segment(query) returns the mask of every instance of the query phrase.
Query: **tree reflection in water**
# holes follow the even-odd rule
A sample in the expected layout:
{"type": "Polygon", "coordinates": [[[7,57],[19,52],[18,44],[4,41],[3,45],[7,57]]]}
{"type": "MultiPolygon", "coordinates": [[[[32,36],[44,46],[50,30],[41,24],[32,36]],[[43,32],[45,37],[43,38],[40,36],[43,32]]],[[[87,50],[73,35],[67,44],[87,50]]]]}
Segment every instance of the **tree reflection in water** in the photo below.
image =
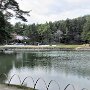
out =
{"type": "MultiPolygon", "coordinates": [[[[7,54],[1,53],[0,56],[0,75],[1,73],[5,73],[9,76],[12,76],[13,74],[17,74],[17,73],[23,76],[19,76],[25,78],[27,75],[31,75],[32,77],[36,77],[37,75],[38,79],[41,75],[42,76],[48,81],[49,80],[47,79],[52,80],[52,77],[54,81],[55,80],[61,81],[63,77],[64,77],[65,82],[69,82],[70,81],[72,80],[74,82],[71,78],[73,78],[75,75],[78,79],[79,81],[80,77],[82,79],[81,82],[84,78],[86,80],[84,81],[90,80],[90,52],[86,51],[82,52],[83,51],[33,51],[25,52],[27,51],[23,52],[25,51],[21,52],[17,52],[16,54],[12,53],[14,54],[7,54]],[[71,80],[68,81],[67,77],[68,77],[69,75],[71,80]],[[25,77],[24,76],[25,73],[25,77]],[[63,76],[64,74],[65,76],[63,76]],[[57,79],[56,77],[57,75],[57,79]]],[[[0,81],[3,82],[7,79],[4,77],[2,78],[0,78],[0,81]]],[[[64,86],[65,84],[64,82],[64,86]]],[[[69,83],[66,83],[67,84],[69,83]]]]}

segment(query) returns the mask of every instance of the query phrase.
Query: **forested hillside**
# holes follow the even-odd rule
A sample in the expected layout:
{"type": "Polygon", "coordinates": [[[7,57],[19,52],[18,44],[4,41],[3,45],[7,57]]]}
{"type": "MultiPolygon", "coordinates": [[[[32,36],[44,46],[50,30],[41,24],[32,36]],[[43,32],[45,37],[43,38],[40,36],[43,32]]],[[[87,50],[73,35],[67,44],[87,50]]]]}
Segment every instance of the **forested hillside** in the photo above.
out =
{"type": "Polygon", "coordinates": [[[13,28],[12,32],[14,32],[20,35],[28,36],[31,39],[27,41],[29,42],[27,43],[32,44],[36,44],[38,42],[42,44],[57,44],[61,43],[68,44],[76,44],[89,43],[90,39],[90,16],[88,15],[86,16],[80,17],[73,19],[69,19],[63,20],[52,22],[47,23],[47,22],[44,24],[35,24],[29,25],[21,24],[20,22],[15,24],[15,26],[13,26],[13,28]]]}
{"type": "MultiPolygon", "coordinates": [[[[88,16],[79,17],[74,19],[69,19],[63,20],[52,22],[47,23],[47,22],[44,24],[27,24],[29,25],[23,24],[19,22],[14,25],[11,25],[11,24],[7,22],[7,24],[5,30],[10,36],[10,33],[17,33],[19,35],[28,36],[29,38],[30,39],[26,41],[28,45],[29,44],[38,44],[36,43],[45,44],[58,44],[62,43],[67,44],[76,44],[89,43],[90,41],[90,15],[86,15],[88,16]]],[[[9,38],[8,41],[10,40],[9,38]]]]}

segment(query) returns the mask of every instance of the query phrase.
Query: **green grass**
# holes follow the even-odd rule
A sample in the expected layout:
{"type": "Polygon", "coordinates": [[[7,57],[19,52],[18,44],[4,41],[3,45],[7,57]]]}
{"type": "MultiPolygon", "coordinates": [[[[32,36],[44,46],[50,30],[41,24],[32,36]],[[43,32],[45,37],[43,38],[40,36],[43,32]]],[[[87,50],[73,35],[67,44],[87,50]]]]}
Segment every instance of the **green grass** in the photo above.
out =
{"type": "Polygon", "coordinates": [[[82,47],[84,45],[57,45],[57,47],[62,48],[69,48],[74,49],[78,47],[82,47]]]}

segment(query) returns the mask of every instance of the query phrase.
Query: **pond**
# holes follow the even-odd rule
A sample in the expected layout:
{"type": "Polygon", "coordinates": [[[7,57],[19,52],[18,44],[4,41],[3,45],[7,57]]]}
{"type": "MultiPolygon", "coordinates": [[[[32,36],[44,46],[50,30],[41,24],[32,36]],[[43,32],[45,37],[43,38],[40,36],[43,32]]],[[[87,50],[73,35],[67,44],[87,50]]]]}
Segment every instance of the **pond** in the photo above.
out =
{"type": "Polygon", "coordinates": [[[46,90],[46,89],[45,83],[47,84],[47,87],[49,83],[52,79],[52,81],[50,85],[48,90],[59,90],[59,87],[60,85],[60,90],[64,90],[67,85],[70,84],[72,85],[65,90],[74,90],[73,87],[74,85],[75,90],[82,90],[84,88],[90,89],[90,52],[88,51],[18,51],[20,52],[10,53],[0,53],[0,74],[5,73],[8,77],[9,78],[4,77],[0,78],[0,83],[8,83],[8,81],[15,73],[16,75],[16,76],[13,77],[10,83],[13,84],[20,84],[20,82],[17,75],[19,76],[22,83],[25,78],[27,79],[25,81],[23,85],[30,87],[34,87],[33,82],[34,79],[34,83],[38,80],[39,80],[36,85],[36,88],[39,90],[46,90]],[[26,78],[27,76],[29,78],[26,78]],[[45,80],[45,82],[44,84],[44,80],[45,80]],[[33,81],[32,79],[33,77],[33,81]],[[59,84],[59,86],[57,85],[59,84]],[[38,79],[39,78],[41,79],[38,79]]]}

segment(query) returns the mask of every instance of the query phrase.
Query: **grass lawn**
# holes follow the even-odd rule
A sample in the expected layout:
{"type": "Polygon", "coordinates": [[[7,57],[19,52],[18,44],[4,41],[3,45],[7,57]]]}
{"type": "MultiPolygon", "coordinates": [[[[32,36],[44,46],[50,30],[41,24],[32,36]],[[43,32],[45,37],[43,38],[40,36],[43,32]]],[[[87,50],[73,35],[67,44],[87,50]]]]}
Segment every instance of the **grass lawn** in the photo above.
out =
{"type": "Polygon", "coordinates": [[[84,45],[57,45],[57,47],[62,48],[69,48],[74,49],[78,47],[84,47],[84,45]]]}

